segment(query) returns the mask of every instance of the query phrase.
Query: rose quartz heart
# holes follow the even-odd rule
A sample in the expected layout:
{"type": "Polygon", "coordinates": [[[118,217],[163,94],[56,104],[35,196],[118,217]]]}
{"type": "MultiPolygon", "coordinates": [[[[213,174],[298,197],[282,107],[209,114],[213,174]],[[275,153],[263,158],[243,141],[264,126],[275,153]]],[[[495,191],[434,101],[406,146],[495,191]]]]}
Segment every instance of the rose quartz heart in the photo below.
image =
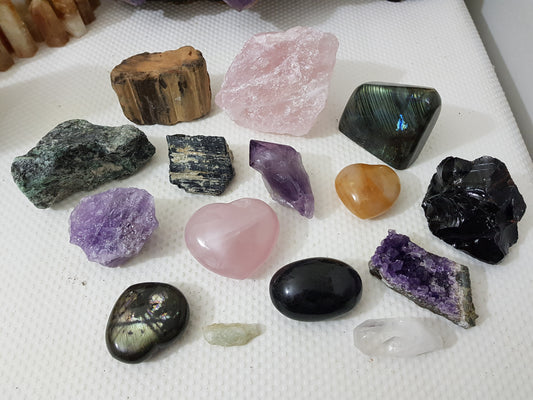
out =
{"type": "Polygon", "coordinates": [[[249,198],[244,198],[228,203],[216,203],[205,206],[196,211],[189,220],[185,228],[185,242],[193,257],[208,269],[220,275],[237,279],[245,279],[251,275],[266,261],[276,242],[279,232],[279,222],[277,216],[271,207],[261,200],[249,198]]]}

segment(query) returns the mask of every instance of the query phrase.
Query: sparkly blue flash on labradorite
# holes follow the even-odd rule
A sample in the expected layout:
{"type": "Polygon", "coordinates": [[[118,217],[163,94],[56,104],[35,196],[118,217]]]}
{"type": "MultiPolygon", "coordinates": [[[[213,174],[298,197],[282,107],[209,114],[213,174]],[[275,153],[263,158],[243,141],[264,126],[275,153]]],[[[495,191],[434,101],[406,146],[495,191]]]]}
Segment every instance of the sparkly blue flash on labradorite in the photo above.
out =
{"type": "Polygon", "coordinates": [[[441,98],[435,89],[429,88],[379,83],[365,83],[355,90],[348,101],[339,123],[339,130],[346,136],[389,165],[397,169],[405,169],[414,162],[426,141],[439,115],[441,106],[441,98]]]}

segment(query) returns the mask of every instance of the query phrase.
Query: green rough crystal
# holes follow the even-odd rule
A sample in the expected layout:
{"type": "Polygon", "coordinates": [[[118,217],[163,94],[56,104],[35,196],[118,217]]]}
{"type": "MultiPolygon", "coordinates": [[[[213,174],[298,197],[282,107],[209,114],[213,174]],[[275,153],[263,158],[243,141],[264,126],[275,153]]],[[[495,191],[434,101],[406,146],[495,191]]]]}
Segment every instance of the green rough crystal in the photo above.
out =
{"type": "Polygon", "coordinates": [[[261,326],[258,324],[248,324],[234,323],[228,324],[216,323],[203,328],[203,332],[205,340],[212,345],[216,345],[228,347],[231,346],[240,346],[245,345],[254,338],[261,334],[261,326]]]}
{"type": "Polygon", "coordinates": [[[421,87],[379,83],[365,83],[355,90],[348,101],[339,123],[339,130],[346,136],[389,165],[397,169],[404,169],[411,165],[418,156],[435,124],[441,109],[441,98],[435,89],[421,87]]]}
{"type": "Polygon", "coordinates": [[[23,156],[16,157],[11,166],[11,170],[14,181],[31,202],[38,208],[46,208],[76,192],[91,190],[109,181],[130,176],[149,161],[155,152],[155,148],[148,140],[145,134],[134,126],[109,127],[94,125],[84,120],[69,120],[58,125],[43,137],[33,149],[23,156]]]}

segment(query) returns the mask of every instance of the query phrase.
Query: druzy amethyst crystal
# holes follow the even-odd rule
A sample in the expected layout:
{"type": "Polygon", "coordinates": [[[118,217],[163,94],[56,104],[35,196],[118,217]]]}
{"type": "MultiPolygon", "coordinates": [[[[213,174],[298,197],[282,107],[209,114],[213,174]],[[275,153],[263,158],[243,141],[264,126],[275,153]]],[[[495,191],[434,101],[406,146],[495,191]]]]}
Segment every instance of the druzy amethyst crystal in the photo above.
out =
{"type": "Polygon", "coordinates": [[[143,189],[129,188],[115,188],[107,191],[83,198],[71,213],[70,220],[70,243],[80,246],[86,254],[89,260],[100,263],[105,266],[114,267],[124,263],[139,252],[152,233],[159,226],[155,214],[154,197],[143,189]]]}
{"type": "Polygon", "coordinates": [[[469,272],[468,268],[448,259],[428,252],[414,243],[406,236],[390,230],[387,236],[376,250],[369,263],[370,273],[383,281],[387,286],[410,299],[420,306],[444,317],[464,328],[475,326],[475,321],[477,317],[472,299],[469,272]]]}
{"type": "Polygon", "coordinates": [[[314,213],[314,199],[308,175],[303,165],[301,155],[295,149],[290,146],[262,141],[251,140],[250,143],[249,165],[258,171],[262,174],[264,183],[273,199],[283,205],[294,208],[303,216],[308,218],[312,218],[314,213]]]}
{"type": "Polygon", "coordinates": [[[517,224],[525,212],[526,206],[522,196],[513,181],[504,163],[488,155],[471,161],[449,156],[440,163],[431,181],[422,204],[431,233],[460,250],[482,261],[493,264],[498,263],[508,252],[510,246],[517,242],[518,238],[517,224]]]}

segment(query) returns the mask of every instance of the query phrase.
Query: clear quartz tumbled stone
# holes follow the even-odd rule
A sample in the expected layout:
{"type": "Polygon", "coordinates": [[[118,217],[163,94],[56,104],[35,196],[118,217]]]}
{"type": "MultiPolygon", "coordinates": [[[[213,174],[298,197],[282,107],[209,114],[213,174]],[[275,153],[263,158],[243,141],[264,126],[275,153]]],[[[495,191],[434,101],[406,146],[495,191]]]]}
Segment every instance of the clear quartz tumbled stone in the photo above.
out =
{"type": "Polygon", "coordinates": [[[440,333],[431,327],[424,319],[416,318],[388,318],[386,319],[370,319],[363,322],[354,329],[354,345],[362,352],[370,356],[407,357],[412,357],[429,352],[444,348],[444,340],[440,333]]]}

